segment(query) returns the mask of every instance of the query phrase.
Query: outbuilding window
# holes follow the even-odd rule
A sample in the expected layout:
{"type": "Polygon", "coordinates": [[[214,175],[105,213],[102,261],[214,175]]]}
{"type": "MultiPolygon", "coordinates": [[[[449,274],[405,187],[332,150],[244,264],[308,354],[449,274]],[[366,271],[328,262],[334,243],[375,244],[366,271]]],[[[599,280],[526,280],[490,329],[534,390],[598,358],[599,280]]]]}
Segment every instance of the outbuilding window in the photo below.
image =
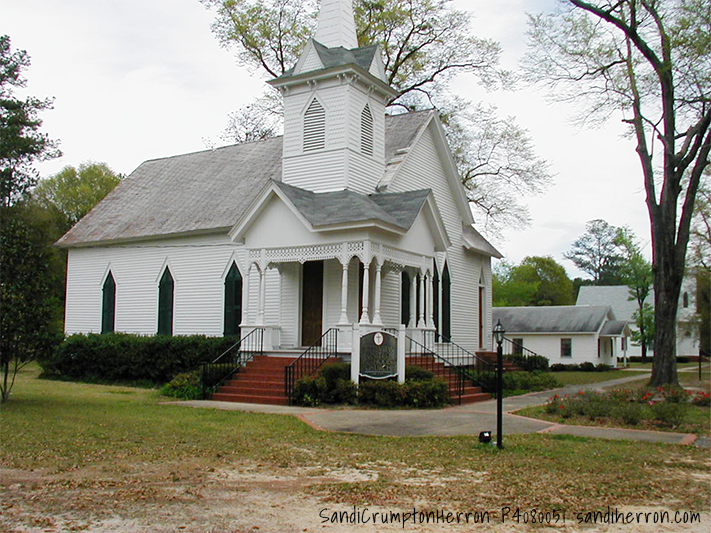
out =
{"type": "Polygon", "coordinates": [[[116,291],[116,284],[111,272],[109,272],[103,285],[102,293],[102,312],[101,333],[103,334],[115,332],[115,313],[116,291]]]}
{"type": "Polygon", "coordinates": [[[158,314],[158,322],[157,333],[160,335],[172,335],[173,331],[174,281],[172,276],[168,267],[166,267],[159,283],[158,314]]]}
{"type": "Polygon", "coordinates": [[[572,357],[572,339],[568,338],[565,338],[561,339],[561,357],[572,357]]]}

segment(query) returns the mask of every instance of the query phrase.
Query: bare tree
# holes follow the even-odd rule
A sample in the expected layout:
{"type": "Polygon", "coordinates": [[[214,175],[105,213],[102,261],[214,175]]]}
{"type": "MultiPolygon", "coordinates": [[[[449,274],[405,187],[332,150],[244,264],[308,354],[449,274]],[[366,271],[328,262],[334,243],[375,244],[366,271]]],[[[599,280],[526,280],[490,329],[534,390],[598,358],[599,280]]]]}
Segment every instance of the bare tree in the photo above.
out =
{"type": "Polygon", "coordinates": [[[587,104],[586,118],[606,119],[620,112],[637,144],[636,151],[640,159],[652,234],[656,338],[652,385],[677,384],[676,359],[676,320],[694,204],[702,175],[709,162],[711,138],[711,5],[707,0],[565,0],[554,14],[534,16],[530,21],[530,51],[523,65],[531,79],[548,84],[556,98],[567,100],[584,100],[587,104]]]}

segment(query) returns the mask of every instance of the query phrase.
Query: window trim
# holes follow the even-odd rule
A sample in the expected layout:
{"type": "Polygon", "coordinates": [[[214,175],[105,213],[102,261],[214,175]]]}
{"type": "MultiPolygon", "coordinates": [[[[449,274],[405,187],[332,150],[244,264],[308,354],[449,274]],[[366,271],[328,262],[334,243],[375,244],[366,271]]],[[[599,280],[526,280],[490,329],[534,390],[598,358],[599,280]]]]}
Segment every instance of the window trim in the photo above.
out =
{"type": "Polygon", "coordinates": [[[572,348],[572,338],[560,338],[560,357],[565,359],[572,358],[573,351],[572,348]],[[567,344],[567,349],[565,348],[567,344]]]}

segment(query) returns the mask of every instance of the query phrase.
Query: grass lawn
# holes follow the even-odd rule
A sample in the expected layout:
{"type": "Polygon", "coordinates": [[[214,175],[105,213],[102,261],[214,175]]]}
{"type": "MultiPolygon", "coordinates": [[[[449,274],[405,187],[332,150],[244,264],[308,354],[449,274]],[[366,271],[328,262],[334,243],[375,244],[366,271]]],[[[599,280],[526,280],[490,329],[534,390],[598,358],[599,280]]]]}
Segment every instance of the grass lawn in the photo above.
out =
{"type": "Polygon", "coordinates": [[[616,379],[648,374],[648,372],[642,371],[609,370],[602,372],[583,372],[573,371],[554,372],[550,373],[564,385],[580,385],[601,382],[616,379]]]}
{"type": "Polygon", "coordinates": [[[564,509],[571,513],[626,506],[706,511],[711,504],[708,450],[671,445],[599,440],[565,436],[507,435],[505,451],[478,444],[472,437],[393,438],[351,435],[316,431],[294,417],[159,405],[161,398],[156,390],[39,380],[36,367],[21,372],[11,398],[0,413],[3,441],[0,450],[0,530],[62,531],[105,528],[117,531],[267,531],[311,531],[321,527],[320,509],[352,511],[355,504],[372,510],[443,509],[454,511],[489,511],[494,522],[504,506],[549,510],[564,509]]]}

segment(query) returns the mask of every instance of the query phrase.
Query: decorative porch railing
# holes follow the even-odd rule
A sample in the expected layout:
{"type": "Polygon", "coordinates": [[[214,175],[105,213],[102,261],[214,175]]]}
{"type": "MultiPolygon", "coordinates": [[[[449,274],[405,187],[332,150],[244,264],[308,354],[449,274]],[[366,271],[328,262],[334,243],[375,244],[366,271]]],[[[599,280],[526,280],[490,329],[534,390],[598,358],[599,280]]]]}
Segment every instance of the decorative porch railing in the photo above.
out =
{"type": "Polygon", "coordinates": [[[263,354],[264,328],[256,328],[237,342],[213,361],[209,363],[205,363],[201,364],[201,374],[202,396],[205,400],[209,393],[231,376],[238,370],[257,355],[263,354]]]}
{"type": "Polygon", "coordinates": [[[332,327],[315,343],[305,351],[293,362],[289,365],[285,367],[285,393],[290,406],[293,404],[293,394],[296,383],[301,379],[313,375],[329,358],[337,356],[337,339],[338,329],[332,327]]]}

